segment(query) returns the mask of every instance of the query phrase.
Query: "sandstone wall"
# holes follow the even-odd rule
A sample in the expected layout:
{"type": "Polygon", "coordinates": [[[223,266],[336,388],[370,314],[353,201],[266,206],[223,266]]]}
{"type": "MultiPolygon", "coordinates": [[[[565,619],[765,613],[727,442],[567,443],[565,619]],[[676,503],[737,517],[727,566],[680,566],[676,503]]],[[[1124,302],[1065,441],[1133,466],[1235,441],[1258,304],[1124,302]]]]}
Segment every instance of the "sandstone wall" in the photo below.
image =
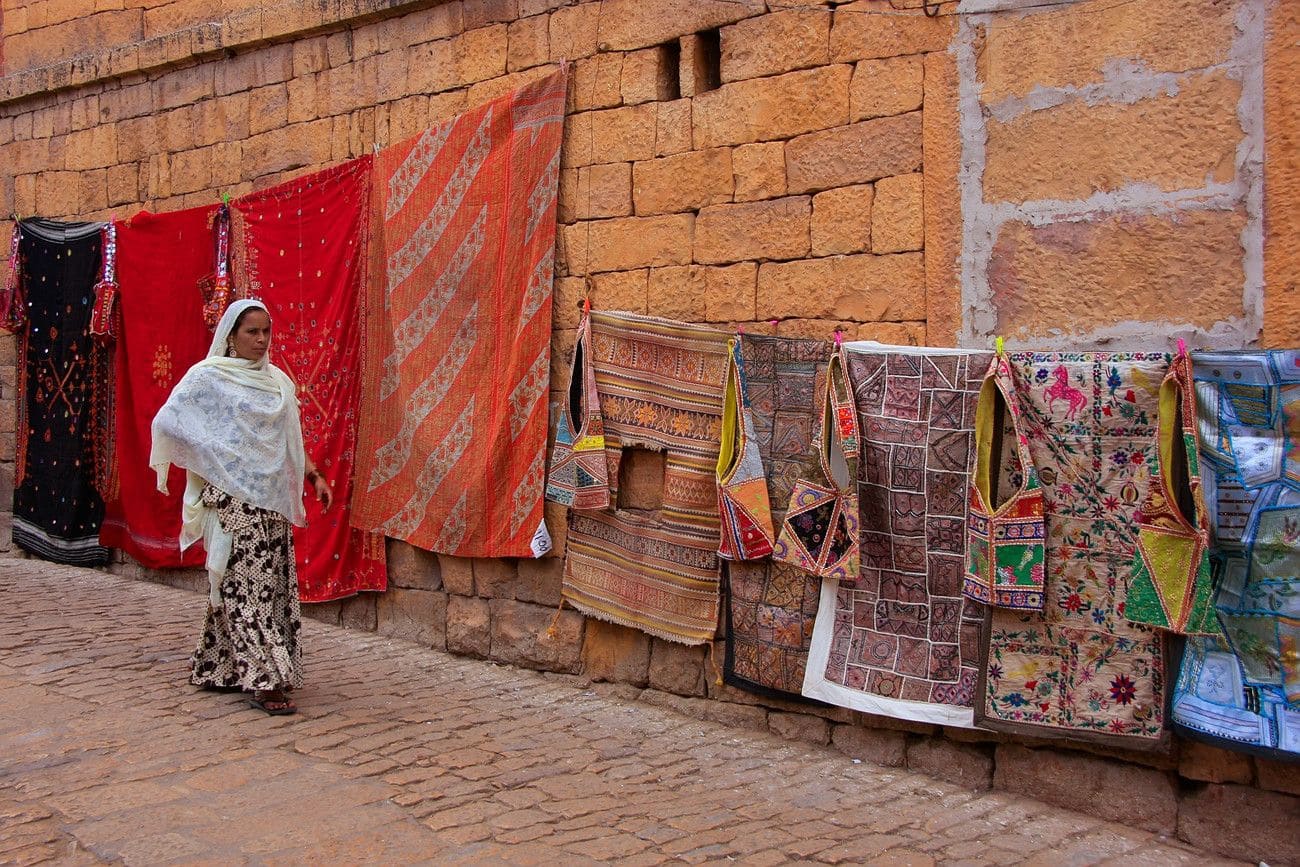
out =
{"type": "MultiPolygon", "coordinates": [[[[789,335],[828,337],[835,331],[889,342],[985,345],[999,332],[1018,345],[1147,345],[1185,333],[1194,345],[1296,344],[1300,251],[1287,222],[1300,215],[1298,6],[1257,0],[1153,0],[1137,3],[1091,0],[1016,12],[1023,0],[963,0],[934,19],[875,0],[831,8],[819,2],[476,0],[339,0],[261,8],[242,1],[144,3],[3,0],[5,76],[0,84],[0,213],[100,219],[208,203],[370,151],[519,85],[563,58],[574,62],[560,192],[553,388],[562,384],[581,298],[589,289],[596,305],[789,335]]],[[[974,787],[1000,786],[1087,811],[1110,799],[1117,818],[1246,858],[1300,860],[1293,829],[1300,779],[1295,768],[1183,742],[1165,756],[1132,756],[924,726],[765,700],[719,685],[707,648],[688,649],[557,609],[561,560],[475,561],[433,555],[390,541],[391,591],[310,608],[311,616],[470,655],[574,677],[702,717],[833,745],[859,758],[918,769],[974,787]]],[[[11,502],[14,437],[14,342],[0,339],[0,505],[11,502]]],[[[654,467],[634,463],[624,497],[656,499],[654,467]]],[[[195,589],[197,575],[151,573],[123,561],[114,570],[195,589]]],[[[549,508],[546,517],[562,554],[564,510],[549,508]]]]}

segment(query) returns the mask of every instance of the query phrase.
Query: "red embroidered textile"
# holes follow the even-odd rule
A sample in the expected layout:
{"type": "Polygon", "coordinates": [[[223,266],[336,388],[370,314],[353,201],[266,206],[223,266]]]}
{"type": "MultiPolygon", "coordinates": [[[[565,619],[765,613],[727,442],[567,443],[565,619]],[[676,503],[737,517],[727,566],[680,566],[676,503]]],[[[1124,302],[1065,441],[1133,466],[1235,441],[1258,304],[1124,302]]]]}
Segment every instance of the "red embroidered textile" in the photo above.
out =
{"type": "Polygon", "coordinates": [[[117,225],[118,334],[115,353],[115,454],[118,482],[117,497],[106,503],[99,543],[109,548],[119,548],[150,569],[203,565],[203,546],[193,546],[182,556],[180,549],[181,499],[185,486],[184,470],[173,467],[169,479],[169,496],[157,492],[155,474],[149,467],[152,420],[176,383],[192,365],[205,356],[211,339],[201,318],[203,300],[196,281],[212,267],[212,218],[214,206],[161,214],[142,212],[117,225]]]}
{"type": "Polygon", "coordinates": [[[562,70],[381,152],[376,158],[376,221],[383,220],[382,247],[376,251],[369,296],[370,318],[355,523],[437,552],[473,557],[538,556],[550,547],[543,522],[553,251],[560,151],[567,75],[562,70]]]}
{"type": "Polygon", "coordinates": [[[350,521],[362,351],[362,284],[366,274],[371,167],[369,155],[233,201],[236,286],[241,296],[264,301],[273,318],[272,361],[297,382],[305,448],[333,489],[335,502],[326,515],[313,497],[307,501],[307,527],[294,530],[300,598],[306,602],[321,602],[387,588],[384,538],[352,528],[350,521]]]}

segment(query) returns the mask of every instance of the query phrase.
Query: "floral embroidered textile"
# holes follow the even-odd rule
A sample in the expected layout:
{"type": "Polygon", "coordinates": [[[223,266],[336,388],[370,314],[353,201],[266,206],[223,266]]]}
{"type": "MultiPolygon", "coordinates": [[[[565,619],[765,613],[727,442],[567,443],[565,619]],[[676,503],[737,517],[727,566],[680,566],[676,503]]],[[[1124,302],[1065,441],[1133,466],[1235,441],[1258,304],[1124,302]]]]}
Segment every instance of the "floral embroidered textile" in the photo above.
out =
{"type": "Polygon", "coordinates": [[[1209,521],[1205,506],[1196,445],[1196,411],[1191,358],[1186,352],[1178,353],[1160,387],[1156,467],[1138,515],[1138,539],[1125,614],[1130,621],[1143,623],[1182,634],[1222,634],[1212,604],[1211,564],[1209,554],[1209,521]],[[1181,494],[1190,500],[1190,520],[1178,500],[1181,494]]]}
{"type": "Polygon", "coordinates": [[[558,413],[555,442],[545,495],[548,500],[577,509],[605,509],[610,505],[609,478],[605,447],[604,428],[596,385],[594,364],[590,356],[590,317],[585,313],[578,327],[568,387],[558,413]]]}
{"type": "MultiPolygon", "coordinates": [[[[1127,621],[1124,615],[1129,575],[1137,541],[1136,511],[1143,481],[1156,451],[1155,425],[1159,385],[1171,358],[1165,353],[1070,352],[1062,353],[1014,352],[1006,355],[1013,373],[1019,418],[1043,490],[1047,533],[1045,602],[1041,613],[989,608],[989,645],[976,700],[976,724],[1040,737],[1090,740],[1133,749],[1155,749],[1163,738],[1165,679],[1162,636],[1157,630],[1127,621]]],[[[1003,486],[1020,487],[1008,453],[1017,441],[1011,433],[1003,436],[1003,486]]]]}
{"type": "Polygon", "coordinates": [[[975,416],[976,461],[969,489],[968,549],[964,593],[967,597],[991,606],[1027,610],[1042,610],[1044,599],[1045,542],[1044,499],[1029,453],[1028,443],[1020,428],[1013,372],[1004,355],[1000,354],[994,359],[981,388],[975,416]],[[999,403],[1007,409],[1006,430],[1014,436],[1015,473],[1022,479],[1019,487],[999,506],[992,488],[995,479],[992,469],[995,436],[1004,431],[997,413],[999,403]]]}
{"type": "Polygon", "coordinates": [[[1197,352],[1192,355],[1201,468],[1214,542],[1211,556],[1216,587],[1214,601],[1224,637],[1188,637],[1174,693],[1172,716],[1181,734],[1282,760],[1300,758],[1300,464],[1295,447],[1300,438],[1300,350],[1230,353],[1197,352]]]}
{"type": "Polygon", "coordinates": [[[714,473],[718,457],[724,376],[728,359],[726,335],[710,329],[646,316],[598,312],[591,314],[591,353],[604,423],[612,507],[604,510],[571,510],[562,586],[563,599],[585,614],[686,645],[710,642],[717,630],[719,524],[714,473]],[[665,464],[662,504],[653,511],[619,508],[616,499],[620,464],[625,449],[636,446],[664,452],[665,464]]]}
{"type": "Polygon", "coordinates": [[[855,584],[827,579],[820,587],[820,606],[809,652],[802,694],[843,707],[910,720],[965,727],[971,726],[985,608],[962,597],[967,497],[972,461],[976,397],[991,355],[951,349],[892,347],[866,343],[848,345],[847,361],[861,428],[862,460],[857,483],[861,512],[861,567],[855,584]]]}
{"type": "Polygon", "coordinates": [[[118,333],[117,312],[117,301],[119,288],[116,276],[117,242],[116,226],[110,222],[102,229],[102,277],[94,288],[95,298],[92,309],[89,331],[97,339],[107,342],[115,341],[118,333]]]}
{"type": "Polygon", "coordinates": [[[721,528],[719,556],[731,560],[750,560],[767,556],[773,552],[775,532],[773,528],[768,486],[756,440],[755,429],[747,395],[744,365],[739,340],[733,339],[729,345],[730,359],[725,383],[721,441],[717,475],[721,528]]]}
{"type": "Polygon", "coordinates": [[[859,446],[857,413],[845,370],[842,350],[838,349],[829,359],[824,392],[820,403],[820,421],[812,443],[819,462],[813,473],[795,482],[772,559],[788,563],[820,577],[852,581],[857,579],[859,560],[857,478],[859,446]]]}

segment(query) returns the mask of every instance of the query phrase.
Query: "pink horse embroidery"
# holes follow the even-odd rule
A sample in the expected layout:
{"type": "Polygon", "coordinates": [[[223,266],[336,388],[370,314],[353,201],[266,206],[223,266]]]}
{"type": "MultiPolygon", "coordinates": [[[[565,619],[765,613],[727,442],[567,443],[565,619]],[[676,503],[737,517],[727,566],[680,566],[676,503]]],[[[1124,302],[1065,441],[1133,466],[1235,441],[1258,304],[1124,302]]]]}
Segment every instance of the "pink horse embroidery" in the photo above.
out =
{"type": "Polygon", "coordinates": [[[1066,400],[1069,405],[1067,419],[1073,420],[1079,411],[1083,409],[1087,402],[1086,394],[1069,384],[1069,371],[1064,365],[1058,365],[1053,372],[1056,382],[1046,389],[1047,407],[1048,412],[1052,411],[1055,400],[1060,399],[1066,400]]]}

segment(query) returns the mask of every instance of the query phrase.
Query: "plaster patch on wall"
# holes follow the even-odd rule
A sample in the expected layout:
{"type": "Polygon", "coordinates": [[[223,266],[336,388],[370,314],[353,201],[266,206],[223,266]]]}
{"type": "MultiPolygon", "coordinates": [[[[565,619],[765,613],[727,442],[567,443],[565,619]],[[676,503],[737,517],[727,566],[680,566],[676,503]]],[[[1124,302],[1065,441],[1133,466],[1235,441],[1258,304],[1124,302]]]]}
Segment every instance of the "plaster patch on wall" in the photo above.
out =
{"type": "Polygon", "coordinates": [[[983,27],[1035,14],[1053,14],[1050,9],[1036,11],[1012,0],[963,0],[956,37],[950,49],[958,71],[958,127],[963,146],[958,179],[962,212],[961,293],[962,308],[961,345],[987,347],[998,332],[999,313],[989,275],[997,271],[993,256],[1003,230],[1014,222],[1042,228],[1058,223],[1090,223],[1125,217],[1162,216],[1176,221],[1180,213],[1245,211],[1246,218],[1240,235],[1242,282],[1240,315],[1227,315],[1208,327],[1196,328],[1178,320],[1173,310],[1165,321],[1134,321],[1088,328],[1045,328],[1026,340],[1007,334],[1008,344],[1029,348],[1052,348],[1066,341],[1073,346],[1149,346],[1154,332],[1171,345],[1180,337],[1197,347],[1235,348],[1257,344],[1263,322],[1263,58],[1265,39],[1265,0],[1240,0],[1235,11],[1235,32],[1226,63],[1177,72],[1153,72],[1144,63],[1119,57],[1105,63],[1102,82],[1077,86],[1036,86],[1024,97],[1007,97],[988,107],[982,104],[977,60],[983,27]],[[1144,100],[1177,95],[1185,79],[1218,71],[1242,83],[1236,115],[1242,134],[1235,153],[1233,179],[1218,183],[1208,174],[1200,187],[1165,191],[1154,184],[1137,181],[1079,199],[1029,201],[1017,203],[983,201],[989,122],[1003,123],[1026,114],[1066,105],[1134,105],[1144,100]]]}

